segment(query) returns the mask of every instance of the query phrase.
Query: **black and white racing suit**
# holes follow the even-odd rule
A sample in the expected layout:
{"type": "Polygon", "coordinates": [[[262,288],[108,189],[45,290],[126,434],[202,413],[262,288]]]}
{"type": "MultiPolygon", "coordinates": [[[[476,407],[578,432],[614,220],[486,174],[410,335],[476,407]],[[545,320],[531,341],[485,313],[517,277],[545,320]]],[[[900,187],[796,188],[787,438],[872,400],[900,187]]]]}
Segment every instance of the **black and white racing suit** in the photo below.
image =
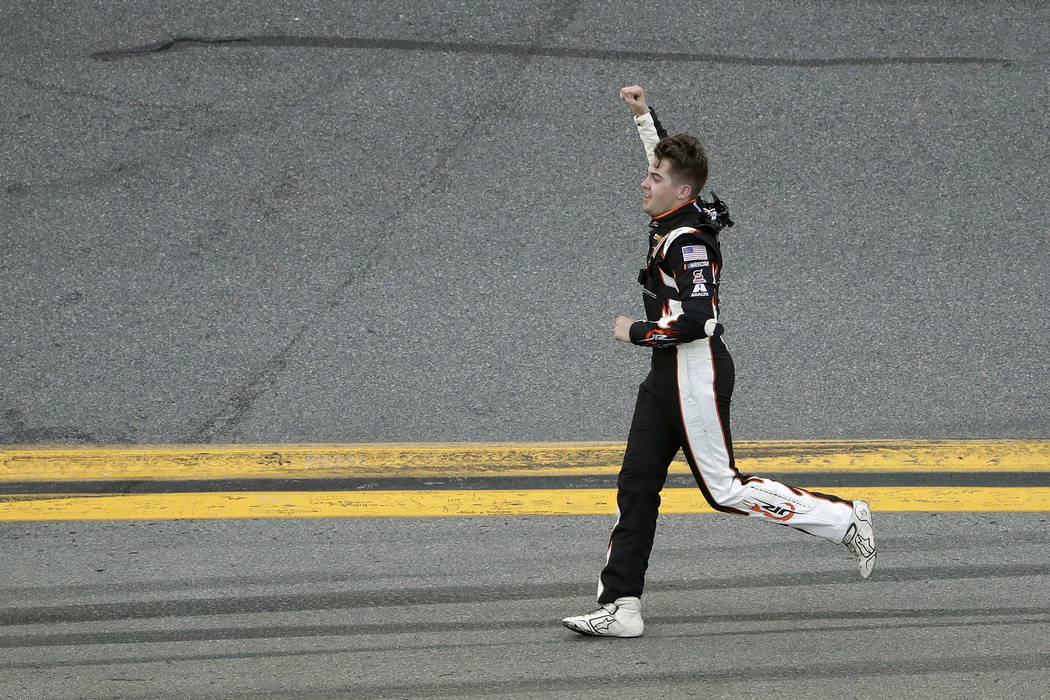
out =
{"type": "MultiPolygon", "coordinates": [[[[704,203],[694,200],[651,220],[646,266],[641,273],[646,319],[634,322],[629,332],[632,343],[652,348],[651,370],[640,386],[617,488],[618,519],[611,535],[606,565],[599,578],[598,603],[610,603],[622,596],[641,596],[654,537],[661,491],[674,455],[681,449],[707,502],[718,511],[741,514],[789,526],[840,543],[852,517],[852,503],[833,496],[810,492],[767,479],[742,475],[735,467],[730,428],[730,405],[734,382],[734,363],[721,337],[723,329],[718,317],[718,291],[722,260],[717,234],[720,227],[704,203]]],[[[651,118],[635,118],[651,160],[655,134],[651,118]]]]}

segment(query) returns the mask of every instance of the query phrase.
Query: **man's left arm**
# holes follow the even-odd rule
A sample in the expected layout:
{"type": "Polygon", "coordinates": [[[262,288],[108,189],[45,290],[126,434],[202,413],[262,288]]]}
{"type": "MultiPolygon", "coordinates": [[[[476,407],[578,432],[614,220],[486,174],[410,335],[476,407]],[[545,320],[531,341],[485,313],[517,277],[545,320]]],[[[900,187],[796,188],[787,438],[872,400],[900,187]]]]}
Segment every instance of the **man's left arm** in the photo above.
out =
{"type": "Polygon", "coordinates": [[[628,105],[633,115],[633,119],[646,152],[648,162],[652,163],[654,159],[654,150],[659,141],[667,135],[654,110],[648,105],[643,88],[637,85],[624,87],[620,91],[620,96],[628,105]]]}

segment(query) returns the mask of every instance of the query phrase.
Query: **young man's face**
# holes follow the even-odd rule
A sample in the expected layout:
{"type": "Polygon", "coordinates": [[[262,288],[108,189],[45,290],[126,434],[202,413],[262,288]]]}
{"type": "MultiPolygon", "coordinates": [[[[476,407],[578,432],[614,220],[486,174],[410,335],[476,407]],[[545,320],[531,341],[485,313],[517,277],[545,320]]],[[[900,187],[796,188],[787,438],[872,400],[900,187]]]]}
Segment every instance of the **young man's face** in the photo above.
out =
{"type": "Polygon", "coordinates": [[[656,217],[671,210],[692,199],[690,185],[676,184],[670,171],[671,165],[670,161],[665,159],[649,166],[646,177],[641,184],[643,191],[643,209],[650,217],[656,217]]]}

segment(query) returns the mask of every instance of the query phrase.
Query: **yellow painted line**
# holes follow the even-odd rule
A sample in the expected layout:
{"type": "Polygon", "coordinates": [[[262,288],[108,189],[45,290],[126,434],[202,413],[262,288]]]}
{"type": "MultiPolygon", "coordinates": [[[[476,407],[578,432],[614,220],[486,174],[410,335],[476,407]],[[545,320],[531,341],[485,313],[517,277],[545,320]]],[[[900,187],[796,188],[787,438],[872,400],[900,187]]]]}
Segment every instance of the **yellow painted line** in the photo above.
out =
{"type": "MultiPolygon", "coordinates": [[[[625,447],[619,442],[554,443],[312,444],[236,445],[188,445],[112,447],[9,447],[0,448],[0,482],[75,480],[143,480],[368,477],[544,476],[616,473],[625,447]]],[[[951,471],[1050,471],[1050,441],[780,441],[742,442],[735,445],[738,467],[745,473],[857,471],[871,472],[900,471],[944,472],[951,471]]],[[[688,470],[680,454],[671,472],[684,472],[688,470]]]]}
{"type": "MultiPolygon", "coordinates": [[[[406,517],[560,515],[614,514],[616,492],[612,489],[545,490],[290,492],[226,492],[102,495],[0,496],[0,521],[123,520],[250,518],[406,517]]],[[[871,488],[838,488],[834,490],[841,498],[866,498],[877,512],[1001,512],[1050,511],[1050,488],[875,487],[871,488]]],[[[661,513],[712,513],[698,489],[692,488],[664,489],[661,513]]],[[[808,487],[821,492],[821,486],[808,487]]]]}

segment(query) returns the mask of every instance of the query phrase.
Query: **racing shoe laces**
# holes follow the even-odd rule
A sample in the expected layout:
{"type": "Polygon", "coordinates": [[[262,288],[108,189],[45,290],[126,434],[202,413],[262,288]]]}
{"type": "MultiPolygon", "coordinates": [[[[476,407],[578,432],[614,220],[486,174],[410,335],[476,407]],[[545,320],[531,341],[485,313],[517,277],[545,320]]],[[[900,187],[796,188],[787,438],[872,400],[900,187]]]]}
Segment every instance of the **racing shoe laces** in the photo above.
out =
{"type": "Polygon", "coordinates": [[[865,579],[869,578],[876,565],[877,553],[873,531],[871,510],[868,503],[861,500],[853,501],[853,512],[850,524],[842,541],[856,560],[861,576],[865,579]]]}

